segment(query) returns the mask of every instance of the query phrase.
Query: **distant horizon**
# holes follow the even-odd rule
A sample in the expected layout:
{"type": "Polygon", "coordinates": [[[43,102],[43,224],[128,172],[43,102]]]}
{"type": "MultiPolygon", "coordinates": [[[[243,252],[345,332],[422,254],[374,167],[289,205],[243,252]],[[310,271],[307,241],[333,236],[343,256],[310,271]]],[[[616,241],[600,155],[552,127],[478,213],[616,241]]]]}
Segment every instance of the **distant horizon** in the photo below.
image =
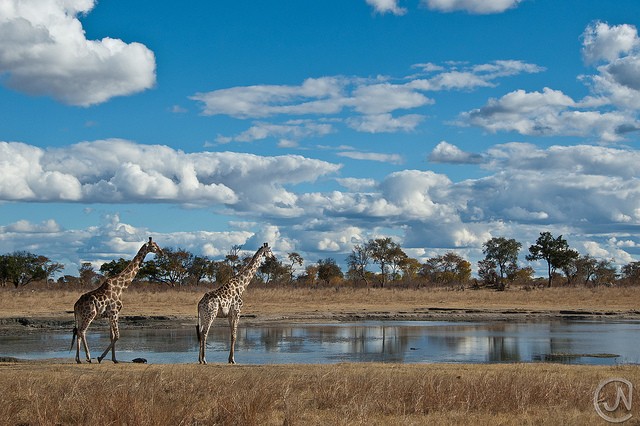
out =
{"type": "MultiPolygon", "coordinates": [[[[539,261],[532,261],[525,258],[531,254],[529,247],[521,247],[518,253],[517,267],[521,270],[531,266],[533,273],[531,280],[548,280],[549,278],[547,262],[543,260],[539,261]],[[543,263],[537,270],[533,265],[543,263]]],[[[232,247],[226,254],[215,257],[203,256],[180,247],[171,247],[163,246],[163,250],[183,251],[195,256],[201,256],[211,262],[224,262],[233,249],[237,248],[240,261],[245,262],[251,259],[256,251],[242,246],[232,247]]],[[[334,261],[345,277],[350,270],[347,257],[350,253],[341,258],[337,258],[330,256],[325,257],[313,262],[303,259],[303,264],[294,267],[294,276],[298,279],[306,274],[306,267],[310,265],[316,265],[319,261],[330,260],[334,261]]],[[[89,264],[98,275],[102,266],[110,263],[124,261],[127,265],[134,257],[128,257],[118,256],[99,263],[93,262],[83,262],[79,267],[89,264]]],[[[80,278],[80,271],[71,274],[64,264],[62,270],[56,271],[47,279],[56,281],[65,276],[80,278]]],[[[478,273],[478,264],[474,265],[470,260],[460,256],[464,260],[471,264],[471,280],[483,280],[478,273]]],[[[366,270],[376,275],[380,275],[380,264],[375,262],[370,258],[366,270]]],[[[281,265],[290,265],[290,261],[287,255],[298,252],[293,251],[281,254],[275,257],[281,265]]],[[[623,274],[618,278],[625,279],[622,268],[637,261],[632,261],[627,264],[621,265],[608,264],[616,268],[616,274],[623,274]]],[[[453,249],[440,255],[422,260],[420,264],[424,266],[428,261],[450,253],[458,254],[453,249]]],[[[0,253],[0,257],[5,255],[10,256],[25,251],[16,251],[9,253],[0,253]]],[[[597,262],[609,262],[611,259],[593,258],[597,262]]],[[[554,276],[564,274],[559,268],[555,268],[554,276]]],[[[59,263],[56,259],[48,259],[50,264],[59,263]]],[[[147,256],[142,263],[155,259],[147,256]]],[[[39,257],[41,253],[29,253],[39,257]]],[[[551,235],[555,238],[562,238],[562,236],[551,235]]],[[[571,250],[576,250],[572,247],[567,247],[571,250]]],[[[487,256],[483,254],[483,261],[487,256]]],[[[597,284],[597,279],[592,281],[597,284]]]]}
{"type": "MultiPolygon", "coordinates": [[[[637,1],[555,0],[331,0],[318,4],[294,1],[217,3],[123,2],[83,0],[28,2],[4,0],[0,12],[0,46],[0,106],[4,113],[0,126],[0,255],[21,250],[43,255],[74,271],[84,262],[95,264],[133,256],[149,235],[160,244],[219,260],[236,244],[250,251],[267,240],[278,257],[296,251],[309,263],[332,257],[346,270],[344,259],[356,244],[388,236],[419,262],[451,251],[470,261],[475,275],[483,243],[495,236],[522,242],[521,258],[542,231],[563,236],[581,254],[609,260],[618,268],[640,258],[640,153],[637,146],[640,127],[640,5],[637,1]]],[[[545,276],[545,262],[531,262],[538,276],[545,276]]]]}

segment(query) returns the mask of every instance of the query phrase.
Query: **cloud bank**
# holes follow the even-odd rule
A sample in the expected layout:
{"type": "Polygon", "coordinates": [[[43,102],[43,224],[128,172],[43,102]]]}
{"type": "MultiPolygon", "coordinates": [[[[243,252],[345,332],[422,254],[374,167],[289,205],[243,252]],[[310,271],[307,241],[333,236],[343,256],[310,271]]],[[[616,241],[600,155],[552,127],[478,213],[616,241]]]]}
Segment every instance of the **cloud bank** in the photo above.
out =
{"type": "MultiPolygon", "coordinates": [[[[244,244],[264,234],[277,235],[279,249],[318,254],[350,252],[353,244],[382,234],[389,229],[401,231],[396,237],[410,253],[426,253],[427,248],[454,249],[480,255],[482,243],[493,236],[507,236],[530,245],[543,229],[571,236],[570,244],[582,251],[603,250],[618,262],[628,261],[640,245],[636,230],[640,224],[640,153],[635,149],[586,145],[539,147],[524,143],[498,144],[480,153],[468,153],[448,142],[439,143],[429,156],[434,162],[477,165],[485,170],[485,176],[456,182],[446,175],[428,170],[402,170],[390,173],[379,180],[354,178],[344,175],[340,165],[298,156],[262,157],[250,154],[201,152],[188,154],[160,145],[145,146],[120,139],[81,143],[61,148],[43,149],[20,143],[0,143],[1,157],[16,160],[0,162],[0,201],[97,203],[108,204],[161,202],[191,208],[206,208],[238,218],[237,229],[223,232],[171,232],[157,236],[168,244],[191,247],[201,253],[220,256],[232,244],[244,244]],[[320,179],[335,179],[336,188],[312,192],[300,185],[320,179]]],[[[13,243],[32,237],[62,235],[66,238],[89,239],[93,230],[62,230],[53,218],[38,225],[22,221],[0,228],[0,248],[9,252],[13,243]]],[[[109,240],[109,247],[119,241],[143,241],[145,230],[135,231],[113,219],[100,238],[109,240]]],[[[111,249],[105,247],[96,250],[107,258],[111,249]]]]}
{"type": "Polygon", "coordinates": [[[253,203],[272,207],[272,214],[288,214],[286,206],[297,197],[284,186],[314,181],[319,177],[337,172],[341,166],[295,155],[271,157],[225,152],[205,152],[189,154],[165,146],[136,144],[127,140],[112,139],[92,142],[84,142],[66,147],[44,149],[22,143],[0,142],[0,200],[12,201],[47,202],[106,203],[163,202],[200,205],[219,204],[241,209],[253,203]]]}
{"type": "Polygon", "coordinates": [[[299,85],[258,85],[234,87],[193,94],[190,98],[200,104],[202,116],[229,116],[240,120],[257,119],[248,130],[233,136],[220,135],[216,141],[224,143],[233,141],[246,142],[259,140],[269,137],[276,137],[282,140],[297,142],[306,137],[322,136],[336,131],[336,127],[341,125],[358,132],[374,134],[383,133],[412,132],[425,118],[424,114],[407,112],[435,103],[427,94],[444,91],[467,91],[482,87],[494,87],[498,79],[525,73],[537,73],[543,71],[543,67],[516,60],[502,60],[478,65],[456,64],[436,65],[431,63],[413,65],[414,73],[398,78],[379,76],[375,78],[336,76],[308,78],[299,85]],[[269,122],[282,116],[290,118],[280,123],[269,122]]]}

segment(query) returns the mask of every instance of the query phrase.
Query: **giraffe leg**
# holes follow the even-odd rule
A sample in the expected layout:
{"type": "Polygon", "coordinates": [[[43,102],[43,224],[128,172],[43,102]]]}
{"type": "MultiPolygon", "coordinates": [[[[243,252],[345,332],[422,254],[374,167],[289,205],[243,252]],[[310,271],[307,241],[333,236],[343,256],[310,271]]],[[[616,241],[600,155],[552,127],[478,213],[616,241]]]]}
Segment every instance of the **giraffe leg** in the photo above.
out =
{"type": "MultiPolygon", "coordinates": [[[[77,337],[77,332],[78,330],[76,325],[73,329],[72,334],[72,340],[69,351],[70,350],[73,349],[74,344],[77,337]]],[[[77,363],[80,363],[79,354],[79,343],[80,345],[79,338],[78,339],[77,346],[76,355],[75,359],[77,363]]]]}
{"type": "Polygon", "coordinates": [[[76,343],[76,352],[75,359],[78,364],[80,364],[81,363],[79,355],[80,349],[80,338],[78,332],[78,328],[74,326],[71,344],[70,351],[73,347],[75,342],[76,343]],[[77,339],[77,342],[73,341],[77,339]]]}
{"type": "Polygon", "coordinates": [[[115,352],[115,346],[116,342],[119,338],[119,329],[117,321],[116,321],[113,328],[110,333],[111,337],[111,339],[113,342],[111,346],[112,356],[112,362],[117,363],[115,352]]]}
{"type": "Polygon", "coordinates": [[[76,359],[77,362],[80,363],[79,359],[80,343],[80,339],[82,339],[82,341],[85,353],[86,359],[88,363],[91,363],[91,357],[86,338],[86,329],[84,329],[78,332],[77,350],[76,359]]]}
{"type": "Polygon", "coordinates": [[[198,324],[199,352],[199,364],[207,364],[206,357],[206,342],[209,330],[212,323],[217,314],[218,308],[209,303],[199,303],[198,310],[198,324]]]}
{"type": "Polygon", "coordinates": [[[209,330],[213,320],[209,320],[205,325],[204,323],[200,332],[199,351],[199,363],[207,365],[206,356],[206,343],[209,330]]]}
{"type": "Polygon", "coordinates": [[[81,364],[80,357],[80,348],[81,340],[84,349],[87,362],[91,364],[91,357],[86,338],[86,332],[89,326],[95,315],[90,315],[89,317],[81,318],[78,322],[78,327],[74,331],[76,338],[77,336],[76,349],[76,362],[81,364]]]}
{"type": "Polygon", "coordinates": [[[111,337],[109,346],[106,349],[102,354],[102,355],[97,358],[99,363],[101,362],[109,351],[110,349],[112,352],[112,360],[115,364],[119,362],[116,360],[115,351],[115,344],[119,337],[118,318],[119,317],[115,316],[110,319],[111,326],[110,333],[110,337],[111,337]]]}
{"type": "Polygon", "coordinates": [[[234,312],[230,312],[228,317],[230,329],[230,351],[228,361],[231,364],[235,364],[234,355],[236,338],[237,334],[237,328],[239,320],[239,313],[234,312]]]}

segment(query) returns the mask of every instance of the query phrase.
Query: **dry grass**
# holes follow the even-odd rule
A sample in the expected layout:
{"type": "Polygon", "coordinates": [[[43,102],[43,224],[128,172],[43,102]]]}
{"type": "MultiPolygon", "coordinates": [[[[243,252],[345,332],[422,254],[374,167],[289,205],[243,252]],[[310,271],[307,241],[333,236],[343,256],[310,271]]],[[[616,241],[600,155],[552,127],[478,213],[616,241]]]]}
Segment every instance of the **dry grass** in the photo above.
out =
{"type": "MultiPolygon", "coordinates": [[[[621,376],[636,385],[631,425],[640,418],[637,390],[640,386],[640,366],[599,367],[546,364],[461,365],[408,364],[269,365],[261,366],[193,365],[81,364],[29,363],[0,364],[0,425],[116,424],[143,425],[388,425],[510,424],[567,425],[603,424],[592,404],[593,392],[602,379],[621,376]]],[[[245,312],[264,318],[311,316],[315,313],[378,312],[400,312],[431,307],[477,309],[626,311],[637,310],[640,288],[558,288],[528,291],[513,289],[503,292],[484,290],[470,291],[375,289],[294,289],[250,287],[245,295],[245,312]]],[[[74,303],[83,291],[19,291],[2,289],[0,293],[0,317],[50,317],[69,318],[74,303]]],[[[160,315],[195,316],[196,304],[206,290],[139,289],[134,287],[125,292],[123,315],[160,315]]]]}
{"type": "MultiPolygon", "coordinates": [[[[550,310],[627,311],[639,309],[637,302],[640,298],[640,286],[621,288],[555,288],[526,291],[517,288],[502,292],[486,290],[449,291],[441,289],[428,290],[398,289],[364,289],[342,288],[335,289],[271,288],[249,287],[244,296],[244,312],[267,318],[277,316],[307,316],[315,313],[374,312],[391,312],[412,311],[431,307],[500,310],[514,309],[519,310],[550,310]]],[[[161,287],[139,289],[135,285],[123,294],[123,315],[160,315],[195,316],[197,302],[209,288],[178,290],[161,287]]],[[[72,291],[62,290],[43,290],[33,291],[28,288],[20,290],[0,290],[0,317],[67,317],[79,295],[90,289],[72,291]]]]}
{"type": "MultiPolygon", "coordinates": [[[[571,366],[544,364],[466,365],[404,365],[370,364],[231,366],[104,364],[106,365],[30,364],[0,364],[0,387],[4,394],[0,400],[1,424],[55,425],[60,424],[198,425],[309,425],[322,424],[347,425],[498,424],[577,425],[602,424],[592,405],[593,392],[602,379],[621,376],[640,385],[640,366],[605,367],[571,366]]],[[[632,412],[635,420],[640,418],[637,389],[632,412]]]]}

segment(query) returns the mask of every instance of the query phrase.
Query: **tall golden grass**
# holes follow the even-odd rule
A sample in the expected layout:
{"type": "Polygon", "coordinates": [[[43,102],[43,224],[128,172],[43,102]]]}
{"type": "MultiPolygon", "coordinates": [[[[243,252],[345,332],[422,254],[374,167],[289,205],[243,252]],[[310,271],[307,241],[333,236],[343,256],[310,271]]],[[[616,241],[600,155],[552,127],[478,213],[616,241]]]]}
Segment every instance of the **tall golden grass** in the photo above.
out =
{"type": "MultiPolygon", "coordinates": [[[[274,288],[249,286],[244,295],[244,312],[268,317],[277,316],[312,316],[316,313],[371,312],[390,312],[411,311],[429,308],[489,309],[548,310],[627,311],[640,309],[637,302],[640,298],[640,287],[609,287],[589,288],[579,287],[526,290],[515,288],[500,292],[485,289],[460,291],[448,291],[444,289],[419,289],[377,288],[373,289],[335,288],[274,288]]],[[[164,286],[134,285],[123,293],[123,315],[160,315],[195,316],[197,303],[203,294],[212,288],[171,289],[164,286]]],[[[82,293],[91,289],[57,290],[32,290],[27,287],[19,290],[7,289],[0,290],[0,317],[44,317],[69,316],[75,302],[82,293]]]]}
{"type": "MultiPolygon", "coordinates": [[[[601,379],[623,377],[640,387],[640,366],[604,367],[571,366],[548,364],[462,365],[424,365],[368,364],[235,366],[103,364],[93,365],[0,363],[0,387],[3,395],[0,399],[0,424],[59,425],[97,424],[140,425],[405,425],[495,424],[578,425],[603,424],[592,405],[593,393],[601,379]]],[[[634,419],[640,418],[637,389],[632,412],[634,419]]]]}

